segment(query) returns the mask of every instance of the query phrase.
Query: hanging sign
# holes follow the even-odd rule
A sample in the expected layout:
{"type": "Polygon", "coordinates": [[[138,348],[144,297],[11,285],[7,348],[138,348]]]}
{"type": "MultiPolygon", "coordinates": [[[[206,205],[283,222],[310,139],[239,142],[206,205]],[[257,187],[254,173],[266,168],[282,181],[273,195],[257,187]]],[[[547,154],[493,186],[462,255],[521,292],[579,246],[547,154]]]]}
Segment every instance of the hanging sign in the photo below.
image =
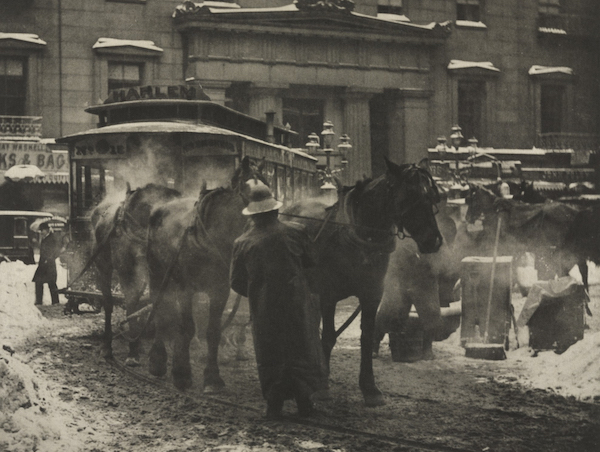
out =
{"type": "Polygon", "coordinates": [[[68,169],[68,159],[66,154],[62,153],[53,153],[45,144],[36,142],[4,142],[0,141],[0,170],[4,171],[16,165],[34,165],[38,167],[43,171],[64,171],[68,169]]]}

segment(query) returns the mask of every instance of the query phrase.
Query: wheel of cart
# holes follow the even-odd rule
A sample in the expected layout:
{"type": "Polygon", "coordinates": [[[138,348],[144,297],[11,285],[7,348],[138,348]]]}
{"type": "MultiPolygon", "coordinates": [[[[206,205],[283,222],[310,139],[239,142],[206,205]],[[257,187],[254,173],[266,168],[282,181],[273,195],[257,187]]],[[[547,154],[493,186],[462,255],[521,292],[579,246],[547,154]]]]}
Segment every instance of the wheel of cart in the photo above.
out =
{"type": "Polygon", "coordinates": [[[81,291],[75,291],[69,290],[64,293],[67,299],[67,302],[63,311],[65,315],[89,313],[100,313],[102,309],[102,304],[101,295],[93,293],[89,293],[81,291]],[[80,306],[85,304],[93,308],[91,311],[87,309],[81,311],[80,306]]]}

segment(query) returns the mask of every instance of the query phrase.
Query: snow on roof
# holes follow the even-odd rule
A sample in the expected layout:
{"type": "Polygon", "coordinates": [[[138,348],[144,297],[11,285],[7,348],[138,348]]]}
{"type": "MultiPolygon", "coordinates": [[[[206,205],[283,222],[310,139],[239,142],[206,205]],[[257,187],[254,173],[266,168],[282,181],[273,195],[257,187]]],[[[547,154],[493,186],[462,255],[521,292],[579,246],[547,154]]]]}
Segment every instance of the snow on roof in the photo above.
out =
{"type": "Polygon", "coordinates": [[[96,43],[92,47],[93,49],[104,48],[127,47],[134,47],[159,52],[163,52],[163,48],[157,47],[153,41],[145,40],[129,40],[110,38],[103,38],[98,39],[96,43]]]}
{"type": "Polygon", "coordinates": [[[221,1],[207,1],[203,2],[195,3],[196,6],[200,7],[205,6],[215,8],[237,9],[238,9],[242,8],[238,4],[229,2],[221,1]]]}
{"type": "Polygon", "coordinates": [[[9,39],[25,42],[41,45],[46,45],[47,43],[41,39],[39,37],[37,34],[25,33],[6,33],[0,32],[0,40],[11,40],[9,39]]]}
{"type": "Polygon", "coordinates": [[[546,66],[534,65],[528,70],[529,75],[538,75],[556,73],[560,73],[568,75],[574,75],[572,68],[568,67],[556,67],[546,66]]]}
{"type": "Polygon", "coordinates": [[[378,13],[376,17],[378,19],[394,22],[410,22],[410,20],[407,16],[403,15],[392,14],[386,13],[378,13]]]}
{"type": "Polygon", "coordinates": [[[456,26],[460,27],[481,28],[487,29],[487,27],[483,22],[479,21],[458,20],[455,21],[456,26]]]}
{"type": "MultiPolygon", "coordinates": [[[[255,13],[282,12],[301,12],[294,3],[278,7],[239,8],[239,5],[221,2],[208,2],[194,3],[195,7],[199,9],[203,7],[207,7],[211,14],[255,13]],[[218,5],[212,5],[213,3],[218,5]]],[[[391,22],[416,28],[432,30],[439,24],[435,22],[423,25],[412,24],[407,17],[403,15],[385,14],[380,13],[376,16],[361,14],[353,11],[349,13],[352,16],[387,22],[391,22]]],[[[186,11],[187,6],[184,4],[176,7],[173,17],[177,16],[179,12],[186,11]]]]}
{"type": "Polygon", "coordinates": [[[492,62],[477,62],[458,60],[451,60],[448,66],[448,70],[457,70],[471,68],[479,68],[492,71],[500,72],[500,70],[494,66],[492,62]]]}

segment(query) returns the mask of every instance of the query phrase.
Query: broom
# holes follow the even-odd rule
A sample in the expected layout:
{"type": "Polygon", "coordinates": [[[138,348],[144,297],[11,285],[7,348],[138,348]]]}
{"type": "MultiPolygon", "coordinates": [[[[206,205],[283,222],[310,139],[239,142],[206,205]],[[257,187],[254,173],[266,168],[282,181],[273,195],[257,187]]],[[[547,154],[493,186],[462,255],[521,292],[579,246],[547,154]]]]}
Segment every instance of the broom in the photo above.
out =
{"type": "Polygon", "coordinates": [[[465,356],[471,358],[477,359],[498,360],[506,359],[506,356],[503,344],[488,344],[491,312],[491,307],[492,303],[496,264],[502,218],[499,214],[494,246],[491,273],[491,278],[488,299],[485,331],[484,336],[483,343],[467,343],[465,346],[465,356]]]}

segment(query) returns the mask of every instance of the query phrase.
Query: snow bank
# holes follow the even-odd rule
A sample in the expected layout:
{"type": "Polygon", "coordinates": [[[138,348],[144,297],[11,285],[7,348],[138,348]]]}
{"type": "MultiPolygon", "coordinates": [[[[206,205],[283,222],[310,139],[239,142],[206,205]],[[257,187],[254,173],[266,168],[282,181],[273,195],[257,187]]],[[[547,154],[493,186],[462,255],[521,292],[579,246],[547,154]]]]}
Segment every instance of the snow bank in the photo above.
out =
{"type": "MultiPolygon", "coordinates": [[[[0,346],[0,417],[0,451],[23,452],[27,451],[50,452],[60,451],[71,452],[85,450],[85,440],[92,430],[76,413],[71,407],[54,396],[55,392],[45,383],[43,377],[36,374],[32,368],[23,362],[20,353],[12,354],[13,350],[25,345],[28,340],[33,340],[42,328],[49,326],[49,321],[42,316],[38,308],[34,305],[35,295],[35,287],[32,278],[37,265],[26,265],[20,262],[0,263],[0,346]]],[[[44,304],[52,303],[46,286],[47,299],[44,304]]],[[[64,269],[59,267],[59,278],[64,276],[64,269]]]]}
{"type": "Polygon", "coordinates": [[[55,399],[49,389],[31,368],[4,350],[0,350],[0,450],[19,452],[23,451],[54,452],[58,450],[68,452],[85,450],[85,442],[73,427],[83,430],[87,427],[84,421],[77,419],[60,400],[55,399]]]}
{"type": "MultiPolygon", "coordinates": [[[[48,323],[35,305],[35,285],[32,281],[33,275],[36,269],[36,265],[26,265],[20,261],[14,262],[4,262],[0,264],[0,343],[4,345],[17,346],[25,340],[35,335],[40,328],[48,323]]],[[[46,292],[49,292],[46,285],[46,292]]]]}
{"type": "Polygon", "coordinates": [[[525,386],[535,388],[549,390],[566,397],[571,396],[584,401],[600,400],[600,332],[586,335],[581,341],[574,344],[566,351],[560,355],[550,351],[539,352],[535,357],[531,355],[531,351],[524,348],[511,352],[511,358],[519,359],[523,367],[523,375],[519,376],[519,382],[525,386]]]}

